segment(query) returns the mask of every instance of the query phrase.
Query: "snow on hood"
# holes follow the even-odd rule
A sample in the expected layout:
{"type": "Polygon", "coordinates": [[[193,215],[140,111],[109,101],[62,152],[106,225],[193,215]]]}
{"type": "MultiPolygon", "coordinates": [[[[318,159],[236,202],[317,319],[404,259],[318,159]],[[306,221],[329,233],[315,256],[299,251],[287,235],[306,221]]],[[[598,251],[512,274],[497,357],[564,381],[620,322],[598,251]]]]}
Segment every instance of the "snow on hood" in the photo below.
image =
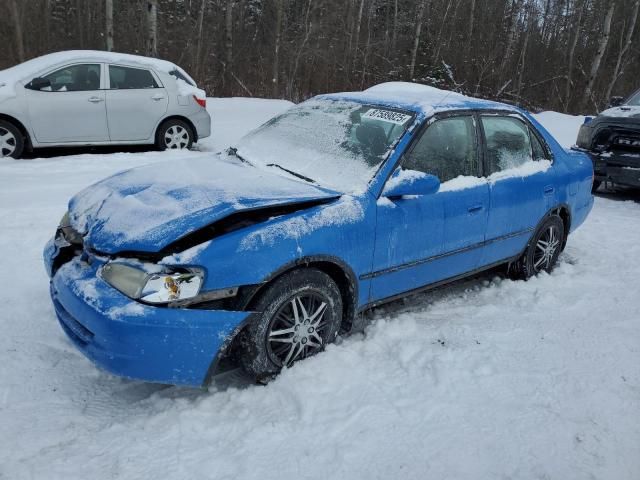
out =
{"type": "Polygon", "coordinates": [[[608,117],[625,118],[636,117],[640,118],[640,106],[623,105],[611,108],[604,111],[599,114],[601,116],[608,117]]]}
{"type": "MultiPolygon", "coordinates": [[[[177,70],[195,86],[196,82],[182,69],[171,62],[159,59],[135,55],[111,52],[88,50],[72,50],[57,52],[38,57],[27,61],[10,68],[0,71],[0,97],[15,96],[15,83],[30,79],[50,67],[56,67],[76,60],[115,63],[122,63],[149,67],[159,71],[167,73],[177,70]]],[[[181,80],[177,79],[180,95],[196,94],[201,98],[205,97],[205,92],[181,80]]]]}
{"type": "Polygon", "coordinates": [[[236,212],[271,206],[338,197],[340,193],[302,181],[252,167],[233,158],[220,155],[198,159],[189,158],[145,166],[122,172],[99,182],[77,194],[68,204],[72,226],[85,236],[85,245],[103,253],[112,254],[124,251],[156,252],[184,236],[236,212]]]}

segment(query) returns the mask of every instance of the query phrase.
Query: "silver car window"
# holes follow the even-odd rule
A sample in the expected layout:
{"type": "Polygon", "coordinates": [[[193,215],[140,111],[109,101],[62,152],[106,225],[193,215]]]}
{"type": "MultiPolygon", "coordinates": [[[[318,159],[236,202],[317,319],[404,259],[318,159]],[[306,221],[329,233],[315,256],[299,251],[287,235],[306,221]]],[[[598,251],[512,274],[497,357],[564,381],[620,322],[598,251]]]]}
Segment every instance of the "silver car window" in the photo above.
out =
{"type": "Polygon", "coordinates": [[[50,86],[42,88],[43,91],[61,92],[68,91],[91,91],[100,89],[101,64],[78,64],[67,66],[41,77],[50,82],[50,86]]]}
{"type": "Polygon", "coordinates": [[[159,86],[151,72],[145,69],[136,68],[112,65],[110,65],[109,69],[110,89],[138,89],[159,88],[159,86]]]}

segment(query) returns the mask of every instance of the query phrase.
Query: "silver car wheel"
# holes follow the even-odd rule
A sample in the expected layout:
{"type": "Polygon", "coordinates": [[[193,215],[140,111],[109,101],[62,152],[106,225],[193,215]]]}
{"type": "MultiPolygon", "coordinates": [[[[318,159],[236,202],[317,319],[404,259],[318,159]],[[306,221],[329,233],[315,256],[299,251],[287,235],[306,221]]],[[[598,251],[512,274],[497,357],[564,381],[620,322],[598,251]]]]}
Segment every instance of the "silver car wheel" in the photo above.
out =
{"type": "Polygon", "coordinates": [[[17,140],[12,132],[0,126],[0,157],[8,157],[12,155],[15,151],[17,146],[17,140]]]}
{"type": "Polygon", "coordinates": [[[188,131],[183,127],[179,125],[171,125],[165,132],[165,144],[168,149],[182,149],[186,148],[189,144],[190,139],[190,135],[188,131]]]}
{"type": "Polygon", "coordinates": [[[549,269],[552,264],[554,256],[560,245],[560,239],[558,233],[553,225],[550,225],[540,237],[536,244],[536,250],[533,258],[535,271],[538,272],[544,269],[549,269]]]}

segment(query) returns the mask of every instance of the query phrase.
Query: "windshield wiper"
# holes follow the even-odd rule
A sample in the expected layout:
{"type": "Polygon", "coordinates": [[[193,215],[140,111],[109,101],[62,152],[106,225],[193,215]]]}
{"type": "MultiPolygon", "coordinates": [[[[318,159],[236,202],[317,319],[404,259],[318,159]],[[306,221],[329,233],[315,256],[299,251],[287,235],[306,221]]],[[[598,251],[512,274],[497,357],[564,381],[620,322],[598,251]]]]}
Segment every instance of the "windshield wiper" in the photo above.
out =
{"type": "Polygon", "coordinates": [[[244,163],[246,163],[249,165],[254,166],[252,163],[239,154],[237,152],[237,148],[233,147],[229,147],[227,150],[227,153],[234,156],[244,163]]]}
{"type": "Polygon", "coordinates": [[[312,179],[310,178],[298,173],[293,171],[274,163],[270,163],[265,166],[272,167],[276,167],[288,173],[304,180],[311,183],[317,183],[312,179]]]}

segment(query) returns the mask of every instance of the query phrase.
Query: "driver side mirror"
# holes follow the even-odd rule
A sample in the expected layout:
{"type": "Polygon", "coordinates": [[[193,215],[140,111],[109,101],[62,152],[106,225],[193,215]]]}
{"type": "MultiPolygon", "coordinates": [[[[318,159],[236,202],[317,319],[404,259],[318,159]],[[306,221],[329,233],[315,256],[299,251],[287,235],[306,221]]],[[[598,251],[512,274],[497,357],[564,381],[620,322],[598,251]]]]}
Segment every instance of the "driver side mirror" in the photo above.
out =
{"type": "Polygon", "coordinates": [[[34,90],[41,90],[48,87],[50,88],[51,86],[51,82],[49,79],[37,77],[27,84],[26,87],[27,88],[34,90]]]}
{"type": "Polygon", "coordinates": [[[623,101],[624,101],[624,97],[618,96],[612,96],[609,102],[609,107],[616,107],[622,105],[623,101]]]}
{"type": "Polygon", "coordinates": [[[428,195],[438,192],[440,185],[440,180],[436,176],[412,170],[405,170],[398,168],[389,179],[383,191],[382,196],[389,198],[400,198],[404,196],[415,196],[428,195]]]}

